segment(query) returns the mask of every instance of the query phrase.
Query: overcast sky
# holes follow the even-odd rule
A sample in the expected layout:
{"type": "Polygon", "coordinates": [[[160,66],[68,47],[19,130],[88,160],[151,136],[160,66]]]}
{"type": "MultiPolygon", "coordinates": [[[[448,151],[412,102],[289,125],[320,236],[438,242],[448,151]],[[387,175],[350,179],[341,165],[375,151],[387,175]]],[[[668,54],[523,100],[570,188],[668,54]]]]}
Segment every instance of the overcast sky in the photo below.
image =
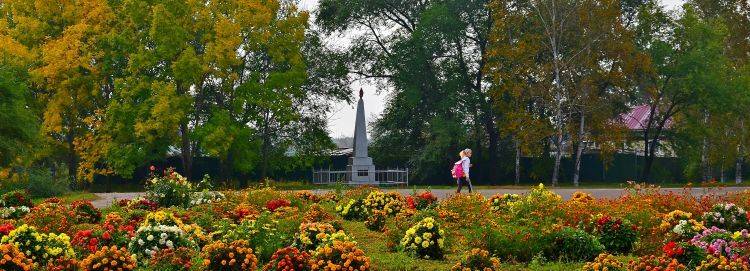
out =
{"type": "MultiPolygon", "coordinates": [[[[355,110],[356,100],[354,104],[348,104],[344,102],[338,103],[334,106],[333,112],[329,113],[328,119],[329,121],[328,127],[330,135],[335,138],[338,137],[349,137],[353,136],[354,130],[354,125],[356,109],[355,110]]],[[[358,82],[354,82],[351,86],[353,96],[361,87],[364,91],[365,113],[368,123],[373,119],[380,115],[383,111],[385,106],[385,100],[387,95],[386,91],[379,91],[375,85],[358,82]]],[[[301,0],[300,4],[300,8],[309,11],[313,11],[317,8],[318,0],[301,0]]],[[[675,9],[680,8],[685,1],[683,0],[660,0],[662,4],[671,9],[675,9]]],[[[337,39],[335,43],[341,46],[341,40],[337,39]]]]}

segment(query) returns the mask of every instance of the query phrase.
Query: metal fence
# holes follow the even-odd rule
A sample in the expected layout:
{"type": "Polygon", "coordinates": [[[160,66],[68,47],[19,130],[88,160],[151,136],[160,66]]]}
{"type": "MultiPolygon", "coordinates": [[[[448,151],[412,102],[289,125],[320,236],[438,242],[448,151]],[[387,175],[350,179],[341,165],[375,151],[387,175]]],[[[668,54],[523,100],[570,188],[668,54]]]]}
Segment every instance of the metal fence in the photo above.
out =
{"type": "Polygon", "coordinates": [[[353,182],[351,176],[357,172],[346,170],[313,170],[313,184],[318,184],[322,185],[339,183],[351,185],[371,184],[384,185],[399,185],[403,184],[408,186],[409,178],[409,169],[387,169],[385,170],[376,170],[374,171],[376,183],[369,183],[353,182]]]}

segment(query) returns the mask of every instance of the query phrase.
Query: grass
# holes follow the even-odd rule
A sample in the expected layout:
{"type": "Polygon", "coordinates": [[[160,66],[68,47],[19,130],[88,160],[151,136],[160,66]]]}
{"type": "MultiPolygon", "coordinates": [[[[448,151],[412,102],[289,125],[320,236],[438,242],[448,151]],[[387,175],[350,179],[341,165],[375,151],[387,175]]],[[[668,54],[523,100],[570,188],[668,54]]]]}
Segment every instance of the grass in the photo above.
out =
{"type": "MultiPolygon", "coordinates": [[[[384,233],[369,230],[365,227],[364,223],[356,221],[349,221],[343,220],[344,231],[351,235],[366,255],[370,257],[373,270],[404,271],[419,271],[450,270],[453,265],[461,260],[464,251],[459,251],[451,253],[446,253],[444,260],[427,260],[414,258],[407,254],[402,252],[393,252],[388,250],[384,233]]],[[[509,263],[503,263],[501,270],[514,271],[538,270],[541,271],[559,271],[580,270],[584,263],[580,262],[567,263],[561,262],[548,262],[544,263],[517,264],[509,263]]],[[[618,256],[621,261],[626,263],[634,257],[618,256]]],[[[464,248],[468,250],[471,248],[464,248]]]]}
{"type": "MultiPolygon", "coordinates": [[[[64,195],[59,197],[64,203],[69,204],[74,201],[79,200],[90,200],[92,201],[99,198],[95,194],[87,192],[75,191],[77,192],[70,192],[64,195]]],[[[36,199],[32,199],[32,201],[35,205],[40,203],[44,201],[46,198],[34,198],[36,199]]]]}
{"type": "Polygon", "coordinates": [[[451,254],[447,255],[445,260],[426,260],[414,258],[407,254],[402,252],[392,252],[388,250],[384,234],[380,232],[371,231],[365,227],[364,223],[355,221],[343,221],[344,231],[352,235],[357,242],[359,247],[371,258],[371,263],[375,270],[391,270],[395,271],[408,270],[420,271],[435,270],[449,270],[453,266],[460,256],[451,254]]]}

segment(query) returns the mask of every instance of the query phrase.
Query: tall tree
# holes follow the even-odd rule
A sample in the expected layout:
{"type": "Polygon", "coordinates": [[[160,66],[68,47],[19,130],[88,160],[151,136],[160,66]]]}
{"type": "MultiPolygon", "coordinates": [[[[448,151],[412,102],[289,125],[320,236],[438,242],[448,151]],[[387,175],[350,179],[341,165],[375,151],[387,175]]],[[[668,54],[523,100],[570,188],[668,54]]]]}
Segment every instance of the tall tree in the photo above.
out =
{"type": "MultiPolygon", "coordinates": [[[[567,148],[567,138],[574,139],[576,161],[573,170],[573,184],[578,184],[582,153],[587,136],[596,128],[604,127],[601,123],[607,122],[621,111],[626,100],[630,83],[628,77],[634,70],[631,35],[623,21],[626,11],[619,1],[495,1],[492,6],[496,27],[492,46],[497,48],[489,52],[495,61],[493,68],[497,73],[495,87],[502,93],[522,88],[524,95],[543,115],[536,119],[540,120],[547,116],[554,131],[552,139],[555,145],[554,166],[552,177],[553,186],[558,182],[561,159],[567,148]]],[[[531,112],[523,107],[516,110],[531,112]]],[[[606,129],[597,133],[612,131],[606,129]]]]}
{"type": "Polygon", "coordinates": [[[646,180],[650,180],[651,170],[655,156],[665,132],[675,116],[681,113],[714,90],[721,88],[727,60],[723,53],[724,28],[719,24],[704,21],[699,19],[693,7],[685,5],[683,14],[675,20],[667,14],[654,1],[644,6],[639,15],[637,47],[648,55],[649,67],[640,74],[638,89],[641,94],[636,102],[649,105],[650,114],[643,126],[643,138],[645,159],[642,176],[646,180]]]}
{"type": "Polygon", "coordinates": [[[374,122],[372,147],[375,158],[387,164],[406,163],[410,164],[419,178],[445,178],[446,174],[437,175],[437,167],[447,166],[461,145],[471,144],[475,150],[475,160],[484,167],[488,179],[495,179],[500,141],[496,112],[489,92],[488,78],[485,72],[487,44],[491,22],[487,1],[478,0],[416,1],[384,0],[372,1],[350,0],[325,0],[321,1],[316,23],[327,33],[335,34],[347,31],[356,37],[350,47],[350,71],[359,79],[376,81],[387,87],[390,94],[384,114],[374,122]],[[406,152],[396,150],[411,150],[406,152]]]}

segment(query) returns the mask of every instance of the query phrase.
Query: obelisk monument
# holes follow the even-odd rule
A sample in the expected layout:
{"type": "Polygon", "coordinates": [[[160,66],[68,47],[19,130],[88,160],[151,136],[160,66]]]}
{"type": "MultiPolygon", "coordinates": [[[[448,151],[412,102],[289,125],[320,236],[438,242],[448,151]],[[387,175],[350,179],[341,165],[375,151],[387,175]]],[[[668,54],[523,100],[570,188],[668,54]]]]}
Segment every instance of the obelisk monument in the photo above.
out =
{"type": "Polygon", "coordinates": [[[359,100],[357,106],[354,139],[353,146],[354,150],[352,155],[349,159],[347,169],[351,174],[351,183],[376,184],[375,173],[375,167],[372,160],[368,155],[368,141],[367,137],[365,115],[362,89],[359,90],[359,100]]]}

